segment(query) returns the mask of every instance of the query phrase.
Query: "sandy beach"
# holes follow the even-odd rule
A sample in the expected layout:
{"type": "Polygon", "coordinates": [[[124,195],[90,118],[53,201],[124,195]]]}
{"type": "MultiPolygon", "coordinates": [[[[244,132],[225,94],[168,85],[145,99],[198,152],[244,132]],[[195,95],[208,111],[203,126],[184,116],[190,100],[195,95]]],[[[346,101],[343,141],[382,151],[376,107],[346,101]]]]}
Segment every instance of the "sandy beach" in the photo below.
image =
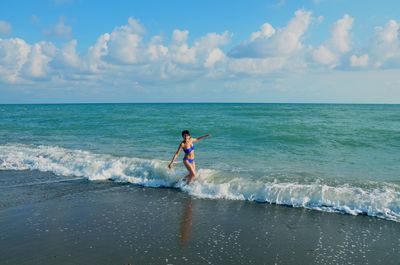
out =
{"type": "Polygon", "coordinates": [[[400,231],[398,223],[367,216],[355,216],[245,201],[200,199],[171,188],[149,188],[106,181],[92,182],[82,179],[69,180],[38,171],[1,171],[0,249],[1,264],[275,264],[398,264],[400,256],[400,231]],[[42,180],[50,177],[54,181],[48,182],[42,180]],[[9,185],[9,179],[13,179],[13,185],[9,185]]]}

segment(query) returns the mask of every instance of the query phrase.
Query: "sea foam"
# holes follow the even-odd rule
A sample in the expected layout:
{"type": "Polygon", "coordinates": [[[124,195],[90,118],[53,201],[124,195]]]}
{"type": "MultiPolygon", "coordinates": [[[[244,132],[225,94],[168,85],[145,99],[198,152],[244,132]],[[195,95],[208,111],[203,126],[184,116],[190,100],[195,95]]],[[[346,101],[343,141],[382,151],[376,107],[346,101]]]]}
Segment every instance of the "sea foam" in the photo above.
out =
{"type": "Polygon", "coordinates": [[[80,177],[84,177],[90,180],[109,180],[153,187],[175,187],[194,196],[203,198],[220,199],[245,200],[278,204],[313,209],[322,211],[346,213],[354,215],[364,214],[398,222],[400,222],[400,188],[396,184],[380,183],[373,188],[368,189],[345,184],[337,186],[329,186],[320,181],[314,183],[282,182],[278,179],[274,181],[266,181],[250,179],[246,177],[235,176],[231,178],[221,177],[222,172],[211,169],[200,169],[194,182],[189,185],[180,180],[187,172],[183,169],[177,169],[171,170],[167,169],[167,162],[154,159],[146,159],[134,157],[119,157],[106,154],[98,154],[81,150],[74,150],[53,146],[39,146],[16,144],[0,145],[0,169],[7,170],[31,170],[48,171],[58,175],[80,177]]]}

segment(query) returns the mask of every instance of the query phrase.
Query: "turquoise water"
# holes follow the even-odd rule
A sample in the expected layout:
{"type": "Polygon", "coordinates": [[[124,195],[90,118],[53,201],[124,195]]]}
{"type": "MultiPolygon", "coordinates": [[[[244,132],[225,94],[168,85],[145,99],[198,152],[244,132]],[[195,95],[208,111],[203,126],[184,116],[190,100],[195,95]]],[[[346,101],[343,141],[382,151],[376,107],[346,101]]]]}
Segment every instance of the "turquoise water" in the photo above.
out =
{"type": "MultiPolygon", "coordinates": [[[[0,105],[0,169],[37,169],[67,176],[80,176],[95,180],[106,179],[152,186],[178,186],[184,191],[199,197],[255,200],[320,210],[372,215],[400,222],[400,105],[344,105],[322,104],[226,104],[193,103],[189,104],[69,104],[35,105],[0,105]],[[209,133],[213,137],[197,143],[195,152],[198,171],[197,181],[189,187],[175,182],[186,173],[183,164],[177,163],[173,171],[165,169],[182,139],[180,134],[183,129],[189,129],[194,137],[209,133]]],[[[177,161],[182,161],[182,153],[177,161]]]]}

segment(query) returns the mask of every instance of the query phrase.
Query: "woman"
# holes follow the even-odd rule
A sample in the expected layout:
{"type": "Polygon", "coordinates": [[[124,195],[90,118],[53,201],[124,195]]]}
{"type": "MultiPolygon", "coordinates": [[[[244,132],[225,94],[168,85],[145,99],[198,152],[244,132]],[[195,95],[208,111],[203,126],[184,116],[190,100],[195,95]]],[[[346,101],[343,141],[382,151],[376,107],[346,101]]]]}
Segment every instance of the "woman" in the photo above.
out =
{"type": "Polygon", "coordinates": [[[211,136],[210,134],[206,134],[206,135],[198,137],[199,138],[192,138],[188,130],[184,130],[183,132],[182,130],[182,136],[184,140],[180,143],[178,149],[174,155],[172,159],[172,160],[168,166],[171,170],[173,164],[175,160],[178,156],[182,148],[185,154],[185,155],[183,159],[183,162],[185,166],[189,172],[189,174],[184,177],[184,180],[186,180],[188,185],[196,175],[196,167],[194,159],[194,149],[193,142],[195,142],[199,141],[204,138],[211,136]]]}

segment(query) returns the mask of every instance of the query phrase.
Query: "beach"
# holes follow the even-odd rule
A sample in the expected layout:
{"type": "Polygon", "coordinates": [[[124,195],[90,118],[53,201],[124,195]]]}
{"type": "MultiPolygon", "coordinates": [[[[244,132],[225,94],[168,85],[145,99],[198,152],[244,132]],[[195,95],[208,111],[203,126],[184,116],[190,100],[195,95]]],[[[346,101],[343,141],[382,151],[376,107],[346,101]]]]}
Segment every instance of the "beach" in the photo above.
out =
{"type": "Polygon", "coordinates": [[[400,252],[400,231],[398,223],[371,217],[322,212],[301,208],[294,208],[271,204],[236,200],[220,200],[196,198],[173,188],[155,188],[104,181],[92,182],[81,178],[68,180],[58,178],[52,174],[35,171],[0,171],[1,186],[0,233],[0,250],[1,264],[399,264],[400,252]]]}
{"type": "Polygon", "coordinates": [[[185,104],[76,104],[0,105],[0,264],[400,264],[400,188],[399,175],[400,121],[398,117],[400,105],[273,104],[212,104],[207,103],[185,104]],[[195,181],[186,186],[182,179],[187,173],[180,154],[171,170],[167,166],[181,142],[181,129],[190,129],[193,138],[209,133],[211,137],[194,143],[197,169],[195,181]]]}

